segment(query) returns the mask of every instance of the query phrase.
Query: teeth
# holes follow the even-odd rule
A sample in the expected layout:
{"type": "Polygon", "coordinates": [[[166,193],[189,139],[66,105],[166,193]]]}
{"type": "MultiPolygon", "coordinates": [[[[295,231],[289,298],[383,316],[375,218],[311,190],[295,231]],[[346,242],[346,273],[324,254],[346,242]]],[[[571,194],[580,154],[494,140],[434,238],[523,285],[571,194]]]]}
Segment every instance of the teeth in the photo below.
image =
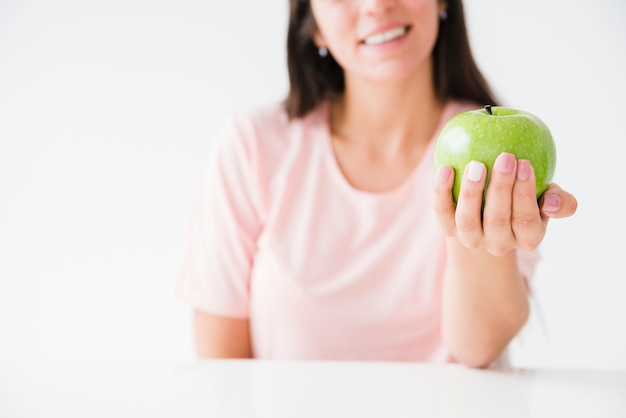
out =
{"type": "Polygon", "coordinates": [[[374,35],[365,39],[364,43],[368,45],[375,45],[390,41],[403,35],[407,32],[405,27],[400,27],[385,32],[374,35]]]}

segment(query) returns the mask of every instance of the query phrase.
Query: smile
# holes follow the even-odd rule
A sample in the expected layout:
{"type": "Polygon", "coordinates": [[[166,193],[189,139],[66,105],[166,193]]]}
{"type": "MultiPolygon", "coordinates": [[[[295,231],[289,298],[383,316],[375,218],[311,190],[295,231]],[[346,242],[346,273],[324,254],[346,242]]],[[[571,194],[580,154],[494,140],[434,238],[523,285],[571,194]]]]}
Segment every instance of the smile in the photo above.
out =
{"type": "Polygon", "coordinates": [[[364,39],[363,42],[366,45],[377,45],[385,43],[401,37],[405,35],[410,30],[410,26],[405,26],[396,28],[380,33],[371,36],[364,39]]]}

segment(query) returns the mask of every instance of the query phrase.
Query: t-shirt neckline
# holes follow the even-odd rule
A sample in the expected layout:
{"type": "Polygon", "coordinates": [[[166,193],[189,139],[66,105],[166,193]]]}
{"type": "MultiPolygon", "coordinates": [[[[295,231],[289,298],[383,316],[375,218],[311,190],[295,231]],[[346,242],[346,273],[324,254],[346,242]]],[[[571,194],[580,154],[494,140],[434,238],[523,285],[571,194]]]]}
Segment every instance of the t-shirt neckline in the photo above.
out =
{"type": "Polygon", "coordinates": [[[352,185],[345,176],[340,167],[337,159],[332,141],[332,135],[330,125],[330,103],[327,101],[322,104],[319,115],[321,119],[322,134],[327,162],[333,175],[341,186],[347,192],[365,199],[374,199],[379,200],[393,197],[401,194],[414,183],[419,174],[428,167],[431,167],[427,160],[432,153],[432,148],[441,129],[449,117],[449,114],[452,109],[452,101],[448,100],[444,105],[438,122],[431,138],[430,138],[422,156],[413,171],[397,186],[387,191],[376,192],[359,189],[352,185]]]}

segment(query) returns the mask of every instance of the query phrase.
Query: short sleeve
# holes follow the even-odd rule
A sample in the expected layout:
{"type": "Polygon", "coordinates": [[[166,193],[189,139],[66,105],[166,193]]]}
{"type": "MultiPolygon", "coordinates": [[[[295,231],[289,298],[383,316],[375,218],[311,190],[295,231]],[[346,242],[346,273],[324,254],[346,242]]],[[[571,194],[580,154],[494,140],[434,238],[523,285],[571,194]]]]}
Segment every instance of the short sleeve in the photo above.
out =
{"type": "Polygon", "coordinates": [[[254,144],[254,130],[249,128],[243,120],[233,119],[220,130],[214,141],[206,170],[192,210],[186,244],[181,269],[175,285],[175,299],[190,304],[193,308],[216,315],[240,318],[249,317],[249,281],[253,257],[260,228],[256,192],[256,150],[254,144]]]}

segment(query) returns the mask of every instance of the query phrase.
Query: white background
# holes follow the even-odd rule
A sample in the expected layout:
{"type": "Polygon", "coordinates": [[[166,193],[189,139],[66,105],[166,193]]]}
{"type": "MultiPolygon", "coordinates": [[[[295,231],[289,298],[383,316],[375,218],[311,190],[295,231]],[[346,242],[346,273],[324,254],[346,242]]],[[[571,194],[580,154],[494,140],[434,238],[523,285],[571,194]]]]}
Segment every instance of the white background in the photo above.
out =
{"type": "MultiPolygon", "coordinates": [[[[187,360],[193,357],[190,310],[172,299],[173,285],[181,260],[189,212],[212,137],[220,122],[234,109],[280,100],[287,90],[284,46],[288,0],[201,1],[197,0],[125,0],[87,1],[0,0],[0,358],[7,360],[187,360]]],[[[626,54],[626,7],[622,0],[599,0],[595,2],[466,0],[468,24],[477,61],[507,105],[536,112],[552,129],[560,156],[555,181],[578,196],[580,209],[573,218],[551,222],[543,247],[545,257],[538,268],[535,284],[544,324],[535,310],[525,331],[513,345],[513,361],[516,366],[626,369],[626,273],[624,267],[626,226],[624,207],[626,202],[623,175],[626,54]]]]}

